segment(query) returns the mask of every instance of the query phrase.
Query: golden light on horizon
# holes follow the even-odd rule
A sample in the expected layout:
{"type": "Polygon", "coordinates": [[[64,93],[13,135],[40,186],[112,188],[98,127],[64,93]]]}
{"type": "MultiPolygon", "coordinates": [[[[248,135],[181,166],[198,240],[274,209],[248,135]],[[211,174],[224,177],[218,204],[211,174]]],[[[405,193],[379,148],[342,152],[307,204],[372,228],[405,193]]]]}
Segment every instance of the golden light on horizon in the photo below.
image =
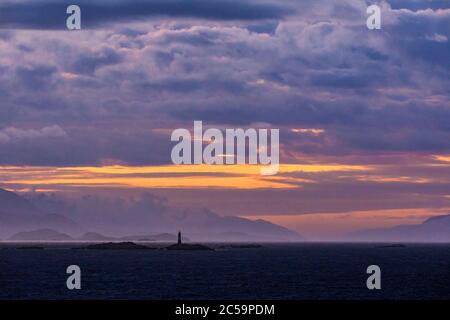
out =
{"type": "Polygon", "coordinates": [[[359,166],[332,164],[327,165],[317,164],[302,165],[298,164],[290,164],[280,165],[279,175],[265,176],[260,175],[260,169],[264,166],[256,165],[206,165],[179,165],[145,166],[138,167],[128,166],[76,167],[0,167],[0,175],[4,183],[8,185],[19,185],[23,187],[38,186],[47,189],[56,186],[77,186],[92,187],[97,186],[110,187],[149,188],[189,188],[260,189],[266,188],[283,189],[299,188],[303,183],[314,183],[315,180],[298,177],[293,177],[285,174],[301,173],[346,172],[371,170],[366,166],[359,166]]]}
{"type": "Polygon", "coordinates": [[[439,161],[444,162],[450,162],[450,155],[434,155],[433,158],[439,161]]]}

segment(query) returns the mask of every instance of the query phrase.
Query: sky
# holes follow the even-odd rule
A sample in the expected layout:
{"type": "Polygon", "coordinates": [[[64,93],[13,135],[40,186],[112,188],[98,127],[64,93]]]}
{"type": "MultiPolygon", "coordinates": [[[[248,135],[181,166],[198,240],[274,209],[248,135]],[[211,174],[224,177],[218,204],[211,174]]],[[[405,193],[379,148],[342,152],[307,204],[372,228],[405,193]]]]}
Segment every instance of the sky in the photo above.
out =
{"type": "Polygon", "coordinates": [[[63,1],[41,0],[9,0],[0,2],[0,187],[17,192],[68,194],[99,193],[109,195],[148,192],[167,199],[174,207],[202,206],[221,214],[273,221],[315,239],[333,238],[356,229],[404,224],[419,223],[430,216],[450,213],[450,5],[449,1],[411,0],[373,1],[351,0],[263,0],[161,0],[117,1],[94,0],[63,1]],[[171,132],[177,128],[192,129],[194,120],[202,120],[205,127],[226,128],[280,128],[280,173],[269,177],[261,176],[256,166],[172,165],[170,155],[174,143],[170,141],[171,132]],[[67,31],[65,22],[67,5],[76,3],[82,8],[82,31],[67,31]],[[376,2],[382,9],[382,30],[368,30],[366,8],[376,2]]]}

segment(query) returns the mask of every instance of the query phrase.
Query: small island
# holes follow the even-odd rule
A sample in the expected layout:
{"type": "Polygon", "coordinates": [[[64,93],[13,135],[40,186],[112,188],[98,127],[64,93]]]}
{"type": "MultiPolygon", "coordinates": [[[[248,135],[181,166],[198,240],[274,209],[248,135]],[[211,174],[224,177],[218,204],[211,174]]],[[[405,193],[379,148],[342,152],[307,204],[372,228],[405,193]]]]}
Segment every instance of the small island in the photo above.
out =
{"type": "Polygon", "coordinates": [[[147,246],[136,244],[132,242],[116,242],[118,243],[111,242],[107,242],[109,243],[104,243],[89,245],[85,247],[79,248],[74,248],[77,249],[82,249],[101,250],[153,250],[156,248],[152,248],[147,246]]]}
{"type": "Polygon", "coordinates": [[[165,248],[167,250],[172,250],[197,251],[201,250],[206,251],[211,251],[215,250],[211,248],[200,244],[190,244],[182,243],[181,236],[181,232],[179,232],[178,235],[178,242],[165,248]]]}
{"type": "Polygon", "coordinates": [[[262,245],[258,244],[232,244],[228,245],[223,245],[218,248],[225,249],[257,249],[262,248],[262,245]]]}
{"type": "Polygon", "coordinates": [[[17,249],[22,250],[44,250],[44,247],[40,246],[23,246],[21,247],[17,247],[17,249]]]}
{"type": "Polygon", "coordinates": [[[404,244],[399,244],[393,243],[395,244],[384,244],[377,246],[380,248],[403,248],[407,246],[404,244]]]}

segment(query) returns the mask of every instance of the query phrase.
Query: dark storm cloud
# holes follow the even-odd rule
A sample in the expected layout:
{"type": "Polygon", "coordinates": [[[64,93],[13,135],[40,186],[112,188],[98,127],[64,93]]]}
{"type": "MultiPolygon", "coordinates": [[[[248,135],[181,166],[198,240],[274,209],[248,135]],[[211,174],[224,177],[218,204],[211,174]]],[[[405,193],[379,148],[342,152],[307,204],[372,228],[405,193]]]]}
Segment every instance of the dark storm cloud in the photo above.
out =
{"type": "MultiPolygon", "coordinates": [[[[168,161],[170,144],[168,136],[156,144],[153,157],[140,151],[149,147],[143,140],[157,138],[143,133],[143,127],[134,125],[138,119],[147,119],[149,128],[165,127],[168,131],[181,126],[191,128],[193,120],[202,120],[208,125],[249,127],[256,122],[282,128],[282,142],[286,150],[329,155],[357,152],[443,152],[450,147],[450,113],[448,108],[450,81],[449,60],[450,10],[394,10],[387,5],[383,5],[383,28],[379,31],[368,31],[365,25],[367,2],[356,0],[334,1],[322,0],[297,2],[283,1],[276,8],[296,7],[292,15],[279,20],[230,21],[211,15],[210,20],[198,19],[188,14],[190,7],[184,7],[185,17],[179,12],[169,19],[146,20],[85,32],[58,32],[34,30],[1,31],[0,38],[2,53],[0,60],[0,128],[28,126],[39,128],[55,124],[69,129],[65,142],[44,143],[45,138],[26,147],[8,145],[2,156],[3,160],[44,164],[45,158],[34,159],[33,154],[46,153],[50,164],[99,164],[103,158],[144,165],[168,161]],[[289,128],[324,128],[321,137],[307,137],[289,133],[289,128]],[[95,128],[99,121],[115,123],[110,128],[118,130],[109,137],[107,127],[95,128]]],[[[195,2],[199,9],[196,14],[207,14],[201,8],[226,3],[242,17],[241,6],[251,6],[253,15],[260,15],[258,9],[276,2],[206,2],[195,2]]],[[[124,20],[132,19],[130,12],[141,6],[160,2],[140,2],[124,11],[124,20]]],[[[124,2],[110,2],[105,12],[118,9],[124,2]]],[[[10,7],[25,8],[25,1],[7,2],[10,7]]],[[[84,4],[88,7],[107,3],[95,1],[84,4]]],[[[31,5],[50,5],[54,2],[40,1],[31,5]]],[[[110,21],[107,14],[100,22],[110,21]]],[[[223,14],[227,10],[218,10],[215,14],[223,14]]]]}
{"type": "Polygon", "coordinates": [[[71,65],[70,69],[74,72],[82,74],[94,74],[99,67],[118,64],[123,61],[123,56],[115,51],[109,48],[105,48],[98,52],[84,52],[77,56],[71,65]]]}
{"type": "Polygon", "coordinates": [[[417,10],[430,8],[433,9],[437,9],[450,8],[450,4],[449,1],[445,0],[430,0],[426,1],[422,0],[388,0],[389,4],[391,5],[393,9],[406,9],[417,10]]]}
{"type": "MultiPolygon", "coordinates": [[[[418,62],[441,68],[450,69],[450,62],[448,58],[450,50],[450,15],[449,10],[445,11],[431,11],[428,9],[421,11],[400,11],[398,18],[400,23],[392,26],[391,29],[395,36],[389,38],[391,45],[397,46],[402,52],[404,56],[414,59],[418,62]]],[[[450,8],[450,6],[447,1],[447,7],[450,8]]]]}
{"type": "MultiPolygon", "coordinates": [[[[246,20],[279,19],[291,13],[291,10],[281,4],[257,1],[217,0],[140,0],[131,2],[124,0],[115,1],[95,0],[80,0],[75,3],[82,8],[83,27],[95,27],[103,24],[146,19],[154,16],[196,18],[212,20],[246,20]]],[[[45,0],[31,1],[21,1],[6,1],[0,5],[0,28],[35,29],[65,29],[66,13],[66,8],[75,2],[66,0],[60,1],[45,0]]]]}
{"type": "Polygon", "coordinates": [[[159,92],[170,91],[168,92],[186,93],[184,94],[191,93],[197,91],[202,91],[206,90],[211,91],[223,91],[238,94],[243,91],[243,85],[237,82],[228,80],[221,80],[216,78],[204,79],[182,79],[171,78],[167,79],[164,79],[157,82],[148,82],[142,83],[142,89],[146,90],[150,90],[159,92]]]}
{"type": "Polygon", "coordinates": [[[0,130],[0,164],[5,165],[66,166],[75,165],[98,165],[116,163],[126,163],[130,165],[159,164],[170,162],[170,146],[161,135],[151,133],[148,129],[144,130],[135,129],[119,130],[97,128],[71,129],[64,129],[59,126],[50,126],[41,129],[25,130],[10,127],[0,130]]]}
{"type": "Polygon", "coordinates": [[[314,137],[315,140],[320,139],[320,143],[311,144],[309,140],[302,144],[299,135],[281,133],[281,140],[288,148],[314,154],[335,154],[350,153],[354,150],[361,150],[369,152],[385,151],[434,152],[438,153],[450,149],[450,109],[444,105],[424,107],[419,105],[386,105],[382,108],[355,101],[330,104],[313,101],[297,100],[278,106],[275,111],[263,102],[252,105],[235,105],[235,107],[219,107],[216,112],[210,112],[212,106],[201,109],[197,106],[192,108],[171,108],[171,115],[180,119],[193,121],[199,119],[211,125],[226,123],[231,127],[251,127],[253,123],[270,123],[274,126],[288,127],[321,128],[328,132],[321,137],[314,137]]]}
{"type": "Polygon", "coordinates": [[[31,90],[39,90],[47,88],[52,85],[52,76],[56,73],[57,69],[56,67],[48,65],[34,65],[29,67],[25,66],[21,66],[16,68],[16,73],[17,79],[20,83],[26,87],[31,90]]]}
{"type": "Polygon", "coordinates": [[[249,31],[259,33],[264,33],[273,35],[275,32],[279,24],[279,22],[275,21],[270,21],[266,22],[248,25],[247,28],[249,31]]]}
{"type": "Polygon", "coordinates": [[[11,39],[13,35],[13,32],[9,30],[0,30],[0,40],[5,41],[6,41],[11,39]]]}

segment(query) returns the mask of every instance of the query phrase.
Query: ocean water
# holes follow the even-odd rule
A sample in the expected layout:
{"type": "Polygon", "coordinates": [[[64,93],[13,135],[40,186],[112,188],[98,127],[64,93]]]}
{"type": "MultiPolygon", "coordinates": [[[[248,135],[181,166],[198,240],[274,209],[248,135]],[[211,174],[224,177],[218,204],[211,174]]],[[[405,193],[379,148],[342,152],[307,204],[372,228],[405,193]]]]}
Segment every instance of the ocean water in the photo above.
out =
{"type": "Polygon", "coordinates": [[[375,244],[265,244],[260,249],[228,249],[212,251],[191,251],[139,250],[133,251],[72,250],[70,245],[46,246],[45,250],[26,250],[0,246],[0,299],[450,299],[450,245],[421,245],[409,244],[404,247],[385,247],[375,244]],[[82,273],[82,289],[71,291],[66,288],[66,267],[74,264],[80,266],[82,273]],[[366,289],[366,268],[373,263],[381,268],[382,289],[373,291],[366,289]]]}

